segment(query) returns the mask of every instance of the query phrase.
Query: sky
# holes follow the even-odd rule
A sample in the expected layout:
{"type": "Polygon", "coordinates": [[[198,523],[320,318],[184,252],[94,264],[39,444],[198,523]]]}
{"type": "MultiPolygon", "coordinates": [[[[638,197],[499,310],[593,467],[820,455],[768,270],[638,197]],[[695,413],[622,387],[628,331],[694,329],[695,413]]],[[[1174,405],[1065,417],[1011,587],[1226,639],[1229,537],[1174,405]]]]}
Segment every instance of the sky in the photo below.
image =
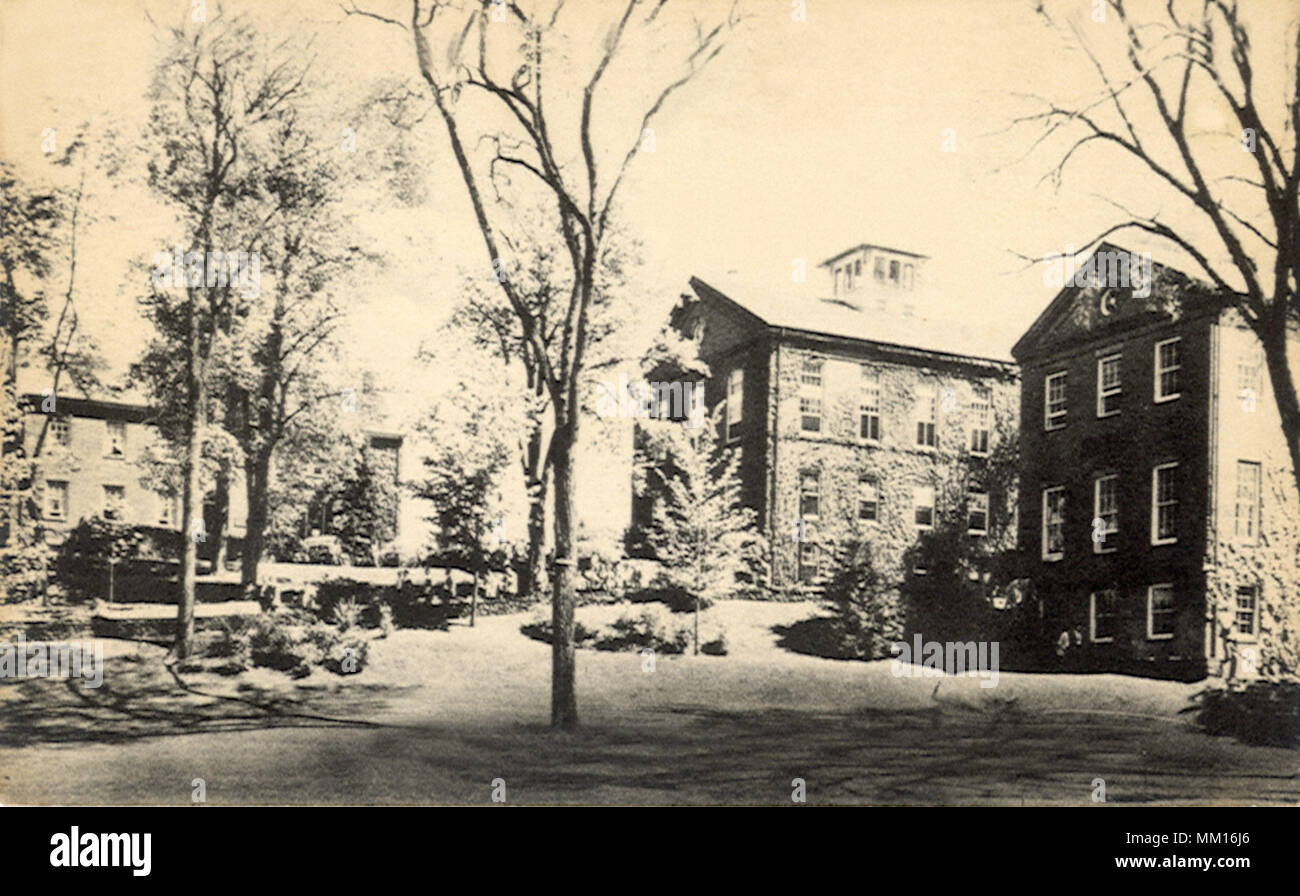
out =
{"type": "MultiPolygon", "coordinates": [[[[1115,201],[1194,226],[1185,206],[1148,184],[1112,152],[1083,154],[1058,188],[1042,179],[1053,163],[1052,143],[1025,158],[1036,131],[1007,125],[1033,107],[1030,92],[1069,103],[1096,90],[1095,72],[1062,32],[1047,27],[1026,0],[741,0],[746,17],[710,68],[672,97],[654,124],[654,150],[636,156],[620,203],[630,232],[643,242],[644,269],[638,273],[639,319],[653,330],[693,275],[729,274],[755,284],[789,285],[794,262],[804,261],[816,291],[817,263],[858,242],[881,244],[929,255],[927,278],[942,288],[927,316],[980,320],[989,334],[989,354],[1002,355],[1054,296],[1041,271],[1020,257],[1066,251],[1116,220],[1115,201]]],[[[144,92],[155,53],[155,22],[178,22],[190,13],[191,0],[6,0],[0,8],[0,154],[40,172],[44,129],[65,133],[93,117],[130,135],[144,123],[144,92]]],[[[482,270],[487,258],[445,139],[432,118],[417,134],[428,157],[428,201],[412,209],[379,198],[358,215],[358,234],[389,254],[389,264],[358,282],[345,346],[353,363],[372,371],[396,401],[418,405],[431,386],[411,362],[421,344],[433,343],[465,271],[482,270]]],[[[79,290],[83,321],[118,372],[137,354],[148,332],[137,319],[129,263],[151,258],[167,235],[167,216],[137,184],[112,184],[96,197],[79,290]]],[[[313,36],[317,63],[347,90],[385,76],[415,76],[409,36],[380,22],[342,15],[336,2],[265,0],[247,7],[270,26],[313,36]]],[[[634,118],[634,88],[658,83],[681,44],[654,48],[611,80],[595,109],[622,147],[634,118]]],[[[1091,0],[1071,0],[1051,7],[1103,56],[1119,44],[1118,22],[1095,22],[1091,0]]],[[[612,3],[571,0],[564,11],[579,46],[596,48],[612,3]]],[[[1282,24],[1295,18],[1297,4],[1260,0],[1249,5],[1257,22],[1282,24]]],[[[1261,61],[1281,57],[1282,27],[1257,30],[1261,61]]],[[[1262,64],[1257,93],[1280,110],[1283,83],[1262,64]]],[[[1209,130],[1224,127],[1223,111],[1208,101],[1194,105],[1193,116],[1209,130]]],[[[1148,240],[1128,236],[1123,244],[1178,263],[1186,260],[1148,240]]],[[[700,0],[685,5],[703,18],[717,17],[730,3],[700,0]]],[[[1229,134],[1221,143],[1226,171],[1244,156],[1229,134]]],[[[401,16],[405,3],[375,0],[366,8],[401,16]]],[[[575,51],[575,71],[588,61],[575,51]]]]}

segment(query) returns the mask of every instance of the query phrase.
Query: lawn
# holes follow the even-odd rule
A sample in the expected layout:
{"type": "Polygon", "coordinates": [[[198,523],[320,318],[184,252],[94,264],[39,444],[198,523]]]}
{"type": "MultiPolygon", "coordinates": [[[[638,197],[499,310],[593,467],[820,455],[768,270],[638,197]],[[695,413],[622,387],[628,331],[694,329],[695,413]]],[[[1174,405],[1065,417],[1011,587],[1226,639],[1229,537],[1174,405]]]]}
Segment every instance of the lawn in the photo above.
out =
{"type": "Polygon", "coordinates": [[[895,678],[889,661],[866,663],[827,660],[781,650],[773,630],[816,612],[812,604],[722,602],[707,613],[727,630],[728,656],[660,656],[648,673],[639,654],[579,651],[578,689],[582,728],[569,734],[549,731],[549,647],[518,632],[530,613],[481,618],[473,629],[457,623],[446,631],[400,631],[372,645],[369,665],[345,679],[319,669],[302,681],[259,668],[228,679],[212,674],[171,675],[159,647],[109,641],[104,686],[96,690],[56,681],[5,682],[0,688],[0,801],[7,803],[190,803],[194,778],[203,778],[209,803],[490,803],[494,779],[503,779],[509,803],[791,803],[792,780],[805,780],[808,803],[1092,805],[1093,779],[1104,778],[1108,804],[1175,803],[1295,804],[1300,801],[1300,751],[1250,746],[1198,733],[1185,709],[1199,686],[1110,675],[1001,674],[997,688],[980,688],[977,678],[895,678]]]}

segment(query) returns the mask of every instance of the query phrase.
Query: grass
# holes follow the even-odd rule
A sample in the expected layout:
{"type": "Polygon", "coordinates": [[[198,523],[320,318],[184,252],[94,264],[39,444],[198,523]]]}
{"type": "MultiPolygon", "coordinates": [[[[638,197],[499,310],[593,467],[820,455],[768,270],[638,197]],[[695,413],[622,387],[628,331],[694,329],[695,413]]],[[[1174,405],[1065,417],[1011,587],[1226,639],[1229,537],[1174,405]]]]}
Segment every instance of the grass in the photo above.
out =
{"type": "Polygon", "coordinates": [[[482,618],[473,630],[457,623],[448,631],[398,631],[372,644],[370,663],[346,680],[319,670],[300,682],[262,669],[234,677],[169,674],[154,647],[117,644],[98,692],[51,680],[0,684],[0,801],[31,803],[188,803],[194,777],[203,777],[212,803],[488,803],[493,778],[505,778],[509,803],[790,803],[792,778],[804,778],[810,803],[1091,804],[1092,780],[1102,777],[1111,803],[1300,803],[1300,752],[1250,746],[1196,732],[1184,709],[1199,686],[1110,675],[1002,674],[997,688],[983,688],[972,678],[924,679],[893,676],[890,662],[831,661],[779,649],[775,631],[813,613],[811,604],[721,602],[708,612],[728,632],[728,657],[659,656],[650,674],[637,653],[580,652],[577,664],[581,729],[567,734],[549,730],[549,647],[518,632],[528,613],[482,618]]]}

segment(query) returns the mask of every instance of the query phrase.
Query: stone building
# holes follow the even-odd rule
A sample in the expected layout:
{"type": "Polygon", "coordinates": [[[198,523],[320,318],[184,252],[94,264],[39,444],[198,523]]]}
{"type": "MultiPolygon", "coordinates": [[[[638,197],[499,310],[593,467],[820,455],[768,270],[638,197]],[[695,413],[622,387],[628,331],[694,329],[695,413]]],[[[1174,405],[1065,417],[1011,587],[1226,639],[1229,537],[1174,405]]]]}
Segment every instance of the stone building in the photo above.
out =
{"type": "Polygon", "coordinates": [[[693,297],[674,324],[698,343],[699,356],[709,367],[704,399],[711,412],[721,404],[724,441],[740,450],[743,499],[756,510],[771,546],[771,585],[780,588],[815,585],[827,571],[835,546],[850,541],[870,543],[876,568],[897,581],[912,572],[903,557],[931,527],[955,479],[972,539],[986,533],[991,507],[1015,502],[1005,493],[989,494],[981,478],[981,465],[1001,436],[1014,429],[1018,387],[1016,365],[986,348],[977,326],[934,317],[938,297],[925,281],[926,256],[863,243],[820,264],[824,289],[812,284],[736,286],[721,278],[691,278],[693,297]]]}
{"type": "MultiPolygon", "coordinates": [[[[1069,281],[1013,348],[1022,372],[1019,539],[1048,629],[1095,668],[1191,678],[1228,672],[1244,676],[1286,660],[1294,669],[1300,592],[1300,506],[1259,340],[1211,289],[1166,266],[1146,264],[1149,280],[1123,267],[1139,257],[1113,245],[1101,245],[1086,275],[1069,281]]],[[[1300,369],[1299,334],[1292,339],[1292,370],[1300,369]]]]}

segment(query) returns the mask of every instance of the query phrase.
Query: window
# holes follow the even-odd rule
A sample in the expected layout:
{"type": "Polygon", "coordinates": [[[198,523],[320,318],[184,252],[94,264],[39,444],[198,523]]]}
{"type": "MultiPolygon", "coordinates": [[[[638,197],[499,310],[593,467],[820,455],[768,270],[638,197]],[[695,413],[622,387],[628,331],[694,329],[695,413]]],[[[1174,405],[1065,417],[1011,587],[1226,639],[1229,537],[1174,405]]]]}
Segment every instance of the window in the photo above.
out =
{"type": "Polygon", "coordinates": [[[914,283],[914,266],[911,264],[905,264],[903,267],[903,279],[902,284],[904,288],[911,289],[914,283]]]}
{"type": "Polygon", "coordinates": [[[157,508],[156,519],[157,525],[168,528],[177,527],[176,498],[174,494],[159,491],[156,495],[157,508]]]}
{"type": "Polygon", "coordinates": [[[862,386],[863,392],[859,412],[859,438],[870,441],[880,441],[880,389],[879,378],[876,372],[865,365],[862,369],[862,386]]]}
{"type": "Polygon", "coordinates": [[[896,260],[891,260],[889,263],[889,280],[897,285],[900,279],[901,267],[900,263],[896,260]]]}
{"type": "Polygon", "coordinates": [[[814,583],[821,573],[822,557],[822,551],[820,545],[814,542],[806,541],[800,541],[798,557],[799,567],[799,580],[804,584],[814,583]]]}
{"type": "Polygon", "coordinates": [[[1260,387],[1260,379],[1262,360],[1259,349],[1255,348],[1247,351],[1238,359],[1238,378],[1239,382],[1238,397],[1246,401],[1252,401],[1257,397],[1260,387]]]}
{"type": "Polygon", "coordinates": [[[1150,587],[1148,591],[1147,610],[1147,637],[1152,640],[1172,638],[1174,633],[1175,613],[1173,585],[1169,584],[1158,584],[1150,587]]]}
{"type": "Polygon", "coordinates": [[[933,528],[934,506],[934,488],[930,486],[916,486],[913,493],[914,497],[914,514],[915,524],[918,529],[928,530],[933,528]]]}
{"type": "Polygon", "coordinates": [[[126,438],[126,424],[122,421],[106,421],[106,441],[105,454],[110,457],[121,458],[125,456],[126,438]]]}
{"type": "Polygon", "coordinates": [[[1238,635],[1254,638],[1257,632],[1258,594],[1258,587],[1253,585],[1238,586],[1236,593],[1235,614],[1235,625],[1238,635]]]}
{"type": "Polygon", "coordinates": [[[879,522],[879,488],[878,483],[874,478],[864,476],[860,478],[858,486],[859,492],[858,517],[860,521],[869,522],[879,522]]]}
{"type": "Polygon", "coordinates": [[[970,491],[967,496],[968,535],[986,535],[988,530],[989,497],[986,492],[970,491]]]}
{"type": "Polygon", "coordinates": [[[854,277],[860,277],[862,272],[862,263],[861,259],[857,259],[854,263],[854,277]]]}
{"type": "Polygon", "coordinates": [[[50,434],[54,443],[62,447],[68,447],[70,444],[70,421],[65,417],[56,417],[50,420],[50,434]]]}
{"type": "Polygon", "coordinates": [[[977,390],[972,401],[972,423],[970,445],[970,453],[977,455],[987,455],[989,451],[991,416],[991,399],[990,394],[977,390]]]}
{"type": "Polygon", "coordinates": [[[819,516],[820,504],[820,482],[819,475],[815,472],[802,474],[800,482],[800,518],[815,518],[819,516]]]}
{"type": "Polygon", "coordinates": [[[823,382],[822,376],[823,364],[822,359],[810,358],[802,362],[800,378],[801,390],[800,402],[801,428],[802,432],[817,433],[822,431],[822,402],[821,393],[823,382]]]}
{"type": "Polygon", "coordinates": [[[1064,533],[1065,494],[1063,486],[1043,489],[1042,496],[1042,559],[1047,560],[1058,560],[1063,557],[1064,533]]]}
{"type": "Polygon", "coordinates": [[[1261,468],[1259,463],[1246,461],[1238,461],[1236,475],[1236,492],[1234,522],[1234,533],[1236,538],[1247,543],[1255,543],[1258,538],[1261,476],[1261,468]]]}
{"type": "Polygon", "coordinates": [[[1092,540],[1095,553],[1106,553],[1116,550],[1115,537],[1118,531],[1118,476],[1113,474],[1099,477],[1094,482],[1094,515],[1092,540]]]}
{"type": "Polygon", "coordinates": [[[1151,539],[1153,545],[1167,544],[1176,542],[1176,520],[1178,505],[1177,486],[1176,482],[1178,463],[1170,463],[1154,466],[1152,474],[1152,502],[1151,539]]]}
{"type": "Polygon", "coordinates": [[[731,371],[728,378],[726,418],[727,422],[727,440],[738,438],[743,411],[743,369],[738,368],[731,371]]]}
{"type": "Polygon", "coordinates": [[[118,521],[123,520],[124,500],[124,486],[106,485],[103,489],[103,513],[104,519],[118,521]]]}
{"type": "Polygon", "coordinates": [[[933,390],[919,396],[917,410],[916,443],[920,447],[935,448],[937,443],[936,432],[937,396],[933,390]]]}
{"type": "Polygon", "coordinates": [[[800,379],[803,389],[821,390],[823,383],[822,378],[823,360],[815,358],[808,358],[802,362],[800,379]]]}
{"type": "Polygon", "coordinates": [[[1118,629],[1120,593],[1112,588],[1091,593],[1090,599],[1090,640],[1094,643],[1109,643],[1114,640],[1118,629]]]}
{"type": "Polygon", "coordinates": [[[1067,408],[1066,391],[1067,375],[1064,370],[1047,376],[1045,380],[1045,429],[1052,430],[1062,428],[1065,424],[1067,408]]]}
{"type": "Polygon", "coordinates": [[[1097,363],[1097,417],[1106,417],[1119,413],[1121,392],[1120,366],[1121,354],[1114,354],[1099,359],[1097,363]]]}
{"type": "Polygon", "coordinates": [[[874,272],[875,279],[882,282],[887,279],[886,270],[886,263],[883,258],[877,257],[875,261],[874,272]]]}
{"type": "Polygon", "coordinates": [[[68,516],[68,481],[46,481],[45,496],[45,518],[53,520],[66,520],[68,516]]]}
{"type": "Polygon", "coordinates": [[[1161,402],[1176,399],[1180,394],[1180,338],[1173,338],[1155,344],[1154,401],[1161,402]]]}
{"type": "Polygon", "coordinates": [[[800,397],[801,431],[812,433],[821,432],[822,401],[818,398],[800,397]]]}

